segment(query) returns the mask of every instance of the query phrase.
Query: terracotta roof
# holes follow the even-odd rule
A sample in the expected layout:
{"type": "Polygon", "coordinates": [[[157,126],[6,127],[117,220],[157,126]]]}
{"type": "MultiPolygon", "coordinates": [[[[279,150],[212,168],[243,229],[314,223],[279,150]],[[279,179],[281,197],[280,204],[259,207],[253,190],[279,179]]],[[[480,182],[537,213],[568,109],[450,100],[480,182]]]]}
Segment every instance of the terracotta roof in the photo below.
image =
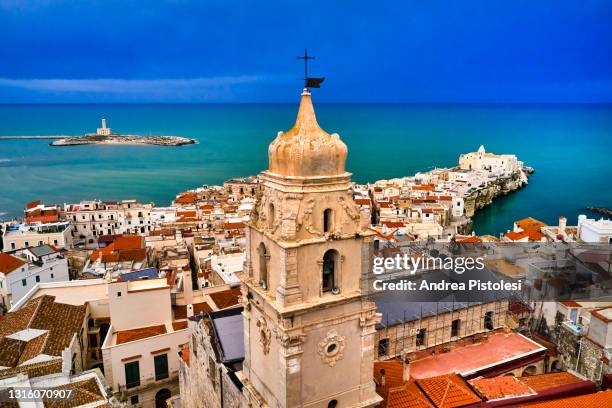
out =
{"type": "Polygon", "coordinates": [[[414,185],[410,188],[413,190],[418,191],[433,191],[435,190],[435,186],[433,185],[414,185]]]}
{"type": "Polygon", "coordinates": [[[115,250],[120,250],[135,249],[144,248],[144,237],[137,235],[119,235],[113,242],[115,250]]]}
{"type": "Polygon", "coordinates": [[[165,325],[154,325],[156,326],[151,326],[134,329],[126,330],[117,332],[117,344],[121,344],[125,343],[139,340],[167,333],[165,325]]]}
{"type": "Polygon", "coordinates": [[[605,315],[601,313],[602,311],[612,309],[612,307],[603,307],[605,308],[601,308],[591,311],[591,315],[601,320],[606,323],[608,323],[612,321],[612,320],[609,316],[605,316],[605,315]]]}
{"type": "Polygon", "coordinates": [[[94,377],[86,380],[69,383],[61,386],[51,388],[51,390],[73,390],[70,399],[43,399],[45,408],[68,408],[75,407],[106,400],[106,398],[102,393],[98,384],[94,377]]]}
{"type": "Polygon", "coordinates": [[[382,224],[387,227],[390,228],[402,228],[406,225],[402,222],[384,221],[383,220],[382,224]]]}
{"type": "Polygon", "coordinates": [[[26,261],[16,257],[0,252],[0,272],[5,273],[3,274],[8,274],[27,263],[26,261]]]}
{"type": "Polygon", "coordinates": [[[187,321],[178,321],[172,323],[173,329],[174,331],[186,329],[188,325],[187,321]]]}
{"type": "Polygon", "coordinates": [[[27,209],[31,209],[35,207],[36,207],[41,204],[41,200],[38,200],[34,201],[27,203],[26,208],[27,209]]]}
{"type": "MultiPolygon", "coordinates": [[[[172,307],[174,314],[174,319],[185,319],[187,316],[187,306],[183,305],[176,305],[172,307]]],[[[201,313],[205,313],[209,312],[213,310],[208,303],[204,302],[195,303],[193,304],[194,312],[194,316],[201,313]]]]}
{"type": "Polygon", "coordinates": [[[56,359],[25,365],[15,367],[3,370],[0,370],[0,378],[11,377],[19,373],[23,373],[27,374],[29,378],[39,377],[62,372],[62,359],[56,359]]]}
{"type": "Polygon", "coordinates": [[[175,203],[180,204],[196,204],[197,200],[197,196],[196,193],[192,192],[187,192],[182,194],[177,198],[175,199],[175,203]]]}
{"type": "Polygon", "coordinates": [[[60,221],[58,215],[38,215],[36,216],[26,217],[25,220],[26,223],[34,223],[38,222],[43,223],[52,223],[60,221]]]}
{"type": "Polygon", "coordinates": [[[226,229],[241,229],[246,227],[246,224],[243,222],[226,222],[223,224],[223,228],[226,229]]]}
{"type": "Polygon", "coordinates": [[[503,376],[499,377],[475,379],[468,381],[480,395],[488,400],[525,396],[535,394],[534,390],[513,376],[503,376]]]}
{"type": "Polygon", "coordinates": [[[386,404],[386,408],[426,408],[435,407],[429,401],[427,397],[414,382],[409,382],[403,386],[391,389],[387,395],[386,404]]]}
{"type": "Polygon", "coordinates": [[[416,380],[417,385],[430,399],[437,407],[444,408],[460,407],[468,404],[477,403],[482,401],[470,388],[460,376],[456,374],[450,374],[441,376],[424,379],[416,380]]]}
{"type": "Polygon", "coordinates": [[[5,363],[12,362],[11,366],[20,365],[41,354],[52,356],[61,357],[63,351],[69,346],[73,336],[79,332],[84,322],[86,307],[56,303],[53,296],[46,295],[28,301],[23,307],[0,318],[0,343],[3,349],[7,347],[1,354],[5,363]],[[23,341],[18,345],[6,337],[27,329],[37,329],[44,332],[28,341],[23,341]]]}
{"type": "Polygon", "coordinates": [[[535,229],[539,229],[548,225],[545,223],[531,217],[526,217],[528,218],[525,218],[515,222],[516,225],[520,228],[524,230],[535,229]]]}
{"type": "Polygon", "coordinates": [[[136,235],[119,235],[114,238],[114,241],[104,248],[94,251],[91,256],[91,261],[94,262],[99,259],[105,263],[136,261],[143,261],[146,257],[146,251],[143,237],[136,235]]]}
{"type": "Polygon", "coordinates": [[[210,297],[216,305],[218,309],[224,309],[238,304],[241,294],[240,288],[234,288],[226,290],[209,294],[210,297]]]}
{"type": "Polygon", "coordinates": [[[608,406],[608,407],[612,406],[612,389],[600,392],[574,397],[542,402],[528,405],[531,408],[568,408],[572,407],[589,408],[602,408],[608,406]]]}
{"type": "Polygon", "coordinates": [[[583,380],[567,372],[558,372],[552,373],[520,377],[519,380],[526,385],[535,391],[540,392],[551,388],[555,388],[560,386],[578,383],[582,382],[583,380]]]}
{"type": "Polygon", "coordinates": [[[575,308],[582,307],[580,303],[573,301],[562,301],[561,304],[567,307],[575,308]]]}
{"type": "Polygon", "coordinates": [[[360,198],[359,199],[355,199],[354,202],[359,205],[369,205],[371,204],[370,199],[366,199],[360,198]]]}

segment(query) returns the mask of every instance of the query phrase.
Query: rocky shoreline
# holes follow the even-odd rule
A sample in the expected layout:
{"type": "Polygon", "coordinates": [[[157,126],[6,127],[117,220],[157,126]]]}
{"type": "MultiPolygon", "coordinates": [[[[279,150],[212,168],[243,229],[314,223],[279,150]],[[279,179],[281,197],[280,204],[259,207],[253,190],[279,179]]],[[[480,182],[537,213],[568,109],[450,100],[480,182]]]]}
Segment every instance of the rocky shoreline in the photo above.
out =
{"type": "Polygon", "coordinates": [[[147,136],[133,135],[113,134],[109,135],[88,134],[81,136],[72,136],[52,141],[49,146],[72,146],[97,144],[110,145],[143,145],[166,146],[179,146],[195,144],[197,140],[175,136],[147,136]]]}

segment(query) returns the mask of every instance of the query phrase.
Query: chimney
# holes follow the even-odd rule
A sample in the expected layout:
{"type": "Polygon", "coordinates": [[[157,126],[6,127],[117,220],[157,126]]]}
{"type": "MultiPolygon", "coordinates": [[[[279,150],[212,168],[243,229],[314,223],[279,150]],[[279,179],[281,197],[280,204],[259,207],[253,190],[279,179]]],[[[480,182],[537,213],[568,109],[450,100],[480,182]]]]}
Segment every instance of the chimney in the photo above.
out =
{"type": "Polygon", "coordinates": [[[192,277],[191,270],[192,269],[188,268],[185,270],[183,270],[183,287],[184,299],[186,303],[191,304],[193,301],[193,294],[192,277]]]}
{"type": "Polygon", "coordinates": [[[566,217],[560,215],[559,220],[558,233],[564,235],[565,235],[565,232],[567,221],[566,217]]]}
{"type": "Polygon", "coordinates": [[[402,351],[403,374],[403,381],[405,382],[409,380],[410,378],[410,370],[408,354],[402,351]]]}

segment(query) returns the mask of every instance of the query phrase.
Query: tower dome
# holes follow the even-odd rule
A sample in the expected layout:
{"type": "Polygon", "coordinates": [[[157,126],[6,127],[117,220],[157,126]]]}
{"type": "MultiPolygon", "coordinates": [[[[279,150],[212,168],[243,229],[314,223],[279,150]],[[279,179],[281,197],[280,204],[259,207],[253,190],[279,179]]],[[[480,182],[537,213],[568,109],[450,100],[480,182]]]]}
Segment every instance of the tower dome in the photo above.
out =
{"type": "Polygon", "coordinates": [[[345,173],[345,163],[347,155],[347,147],[340,139],[338,134],[329,134],[318,125],[313,106],[310,93],[306,87],[301,95],[301,101],[296,121],[293,127],[285,132],[279,132],[277,138],[269,145],[269,172],[285,176],[310,177],[340,175],[345,173]]]}

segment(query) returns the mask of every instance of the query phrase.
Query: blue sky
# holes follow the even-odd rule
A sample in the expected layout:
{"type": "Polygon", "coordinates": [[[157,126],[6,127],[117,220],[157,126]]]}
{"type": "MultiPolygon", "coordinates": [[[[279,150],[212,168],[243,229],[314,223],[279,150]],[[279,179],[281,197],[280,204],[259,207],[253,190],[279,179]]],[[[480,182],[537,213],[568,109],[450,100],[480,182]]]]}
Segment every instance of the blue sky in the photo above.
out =
{"type": "Polygon", "coordinates": [[[328,77],[316,98],[329,102],[536,103],[612,103],[612,0],[553,1],[439,0],[372,1],[240,1],[181,1],[0,0],[0,102],[293,102],[303,69],[296,57],[307,46],[317,59],[311,65],[311,74],[328,77]]]}

